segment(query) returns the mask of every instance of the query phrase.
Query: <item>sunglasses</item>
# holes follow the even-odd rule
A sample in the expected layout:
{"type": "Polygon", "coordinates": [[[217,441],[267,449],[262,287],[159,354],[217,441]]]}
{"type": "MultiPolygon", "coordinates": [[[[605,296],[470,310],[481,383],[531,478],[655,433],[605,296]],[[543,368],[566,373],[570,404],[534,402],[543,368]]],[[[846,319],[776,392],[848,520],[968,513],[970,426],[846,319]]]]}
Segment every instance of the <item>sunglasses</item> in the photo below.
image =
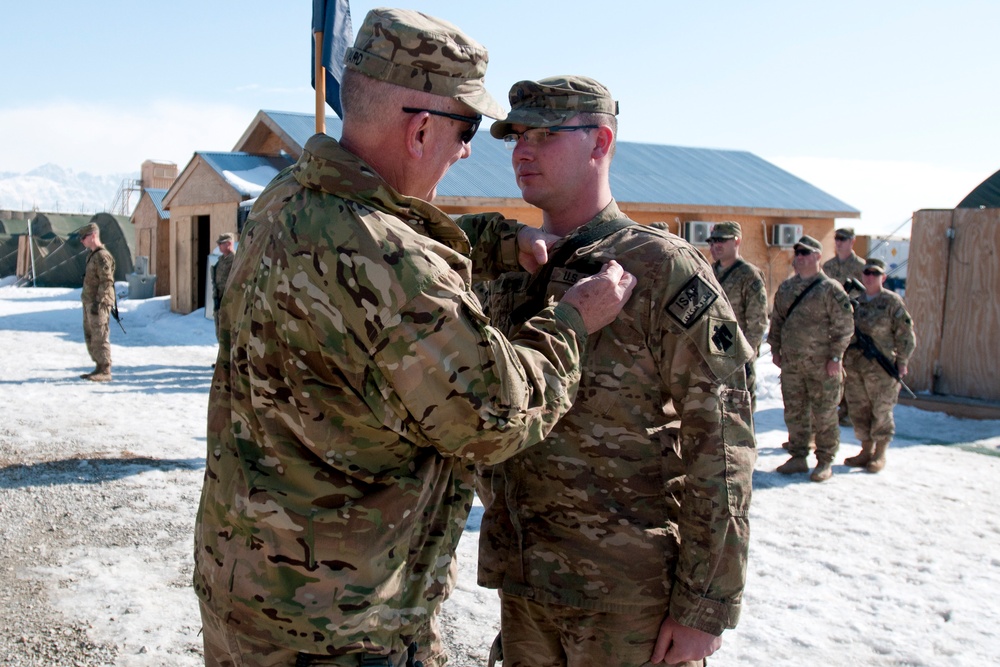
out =
{"type": "Polygon", "coordinates": [[[883,274],[879,271],[867,269],[863,270],[863,275],[870,276],[877,275],[881,275],[883,274]]]}
{"type": "Polygon", "coordinates": [[[795,248],[794,253],[797,256],[807,256],[813,254],[813,251],[803,248],[795,248]]]}
{"type": "Polygon", "coordinates": [[[467,116],[423,108],[402,107],[402,112],[414,114],[427,112],[428,114],[447,118],[470,124],[470,127],[462,131],[459,136],[460,140],[465,144],[469,144],[477,132],[482,120],[482,115],[472,116],[467,116]]]}

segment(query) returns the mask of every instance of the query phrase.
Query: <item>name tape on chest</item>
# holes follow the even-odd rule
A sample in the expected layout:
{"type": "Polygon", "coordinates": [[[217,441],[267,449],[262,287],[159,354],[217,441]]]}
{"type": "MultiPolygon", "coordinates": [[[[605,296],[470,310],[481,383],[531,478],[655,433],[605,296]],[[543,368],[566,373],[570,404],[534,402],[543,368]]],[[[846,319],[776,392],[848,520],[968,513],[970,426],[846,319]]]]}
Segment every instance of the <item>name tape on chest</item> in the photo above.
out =
{"type": "Polygon", "coordinates": [[[679,323],[685,328],[690,328],[708,309],[719,296],[701,276],[696,275],[691,278],[671,300],[667,306],[667,312],[679,323]]]}

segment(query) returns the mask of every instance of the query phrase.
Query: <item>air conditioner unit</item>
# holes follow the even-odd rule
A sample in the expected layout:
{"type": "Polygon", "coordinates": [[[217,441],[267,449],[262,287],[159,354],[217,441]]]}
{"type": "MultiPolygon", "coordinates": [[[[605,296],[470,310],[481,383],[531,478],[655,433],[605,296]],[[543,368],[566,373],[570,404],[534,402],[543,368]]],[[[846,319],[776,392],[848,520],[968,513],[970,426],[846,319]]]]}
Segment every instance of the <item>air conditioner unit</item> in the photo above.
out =
{"type": "Polygon", "coordinates": [[[785,224],[777,224],[773,226],[773,234],[772,245],[780,247],[793,247],[803,234],[803,229],[802,225],[785,224]]]}
{"type": "Polygon", "coordinates": [[[690,243],[694,245],[707,245],[707,240],[710,236],[713,223],[702,221],[688,221],[684,223],[684,238],[690,243]]]}

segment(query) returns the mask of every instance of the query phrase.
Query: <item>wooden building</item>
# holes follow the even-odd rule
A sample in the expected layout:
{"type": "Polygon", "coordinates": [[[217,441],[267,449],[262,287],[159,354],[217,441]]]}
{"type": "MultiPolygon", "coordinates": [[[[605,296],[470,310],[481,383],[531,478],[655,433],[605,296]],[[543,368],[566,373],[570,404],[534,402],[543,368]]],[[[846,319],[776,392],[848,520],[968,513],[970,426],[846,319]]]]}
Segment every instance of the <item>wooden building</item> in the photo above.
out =
{"type": "MultiPolygon", "coordinates": [[[[708,255],[706,240],[713,223],[725,220],[739,221],[743,229],[742,256],[764,269],[770,296],[790,273],[793,243],[804,233],[816,237],[828,250],[823,259],[833,255],[833,235],[838,219],[860,217],[859,211],[810,184],[748,152],[619,142],[611,173],[611,189],[623,211],[639,223],[660,223],[696,244],[708,255]]],[[[315,127],[313,114],[259,111],[234,148],[235,154],[198,153],[164,199],[164,208],[171,213],[171,309],[184,314],[204,305],[202,275],[210,246],[203,240],[223,231],[237,231],[239,203],[256,195],[227,182],[223,169],[211,165],[204,155],[218,163],[226,155],[262,160],[268,156],[278,165],[297,160],[315,127]]],[[[495,211],[536,226],[541,224],[541,211],[522,200],[513,175],[510,151],[486,132],[480,132],[472,141],[472,157],[454,164],[439,185],[434,203],[449,214],[495,211]]],[[[342,127],[339,118],[327,118],[327,133],[338,138],[342,127]]]]}
{"type": "Polygon", "coordinates": [[[148,274],[156,276],[155,296],[163,296],[169,294],[170,285],[169,234],[169,214],[163,207],[163,199],[168,189],[176,180],[178,173],[177,165],[170,162],[148,160],[143,162],[140,172],[140,181],[141,189],[140,198],[130,218],[133,226],[136,244],[136,257],[148,257],[148,274]]]}

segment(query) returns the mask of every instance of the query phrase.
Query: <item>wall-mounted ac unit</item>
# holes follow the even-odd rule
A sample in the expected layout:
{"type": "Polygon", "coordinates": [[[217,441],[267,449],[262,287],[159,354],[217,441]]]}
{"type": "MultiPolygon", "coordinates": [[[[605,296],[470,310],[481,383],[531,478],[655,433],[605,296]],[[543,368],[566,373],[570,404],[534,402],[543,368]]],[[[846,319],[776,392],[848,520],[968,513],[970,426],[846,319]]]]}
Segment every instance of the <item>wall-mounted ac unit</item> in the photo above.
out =
{"type": "Polygon", "coordinates": [[[710,236],[713,223],[702,221],[688,221],[684,223],[684,238],[690,243],[694,245],[707,245],[707,240],[710,236]]]}
{"type": "Polygon", "coordinates": [[[777,224],[773,226],[773,232],[772,245],[780,247],[793,247],[803,234],[803,229],[802,225],[785,224],[777,224]]]}

